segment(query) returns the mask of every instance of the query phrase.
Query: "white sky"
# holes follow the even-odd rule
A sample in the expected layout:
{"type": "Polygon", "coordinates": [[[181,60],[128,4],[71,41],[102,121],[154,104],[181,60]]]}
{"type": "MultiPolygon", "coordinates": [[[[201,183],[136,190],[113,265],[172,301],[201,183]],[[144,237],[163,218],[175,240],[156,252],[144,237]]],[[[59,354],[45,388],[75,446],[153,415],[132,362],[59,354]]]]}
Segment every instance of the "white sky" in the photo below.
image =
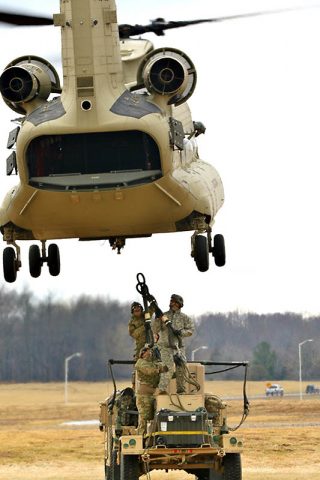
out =
{"type": "MultiPolygon", "coordinates": [[[[190,255],[190,233],[156,235],[149,239],[129,240],[121,255],[111,251],[108,242],[59,241],[63,270],[58,278],[50,277],[45,265],[40,279],[30,279],[28,268],[28,242],[21,242],[23,249],[23,266],[14,285],[6,284],[8,291],[28,287],[38,298],[50,294],[55,298],[72,298],[82,293],[104,295],[124,301],[140,299],[135,290],[137,272],[144,272],[151,291],[157,298],[160,305],[166,308],[170,294],[174,292],[185,296],[185,312],[196,315],[208,311],[229,311],[233,310],[266,312],[287,311],[319,313],[320,232],[319,223],[320,189],[320,61],[320,8],[206,25],[168,32],[164,38],[151,37],[156,46],[166,45],[182,49],[191,57],[198,71],[198,84],[190,103],[194,119],[204,122],[208,132],[199,138],[199,150],[202,158],[216,166],[223,179],[226,201],[216,218],[214,233],[224,233],[228,261],[224,268],[216,268],[212,258],[210,271],[199,273],[190,255]]],[[[179,0],[118,0],[119,23],[145,23],[158,16],[171,20],[212,17],[298,5],[314,5],[320,1],[222,0],[209,1],[179,0]]],[[[1,28],[0,37],[6,48],[2,49],[0,70],[16,56],[32,53],[53,60],[59,58],[59,29],[43,27],[37,29],[1,28]]],[[[7,134],[13,127],[9,120],[17,115],[0,102],[0,151],[3,159],[0,171],[1,195],[17,182],[16,177],[5,177],[5,167],[7,134]]],[[[58,13],[58,1],[0,1],[0,8],[18,8],[19,4],[41,13],[58,13]]]]}

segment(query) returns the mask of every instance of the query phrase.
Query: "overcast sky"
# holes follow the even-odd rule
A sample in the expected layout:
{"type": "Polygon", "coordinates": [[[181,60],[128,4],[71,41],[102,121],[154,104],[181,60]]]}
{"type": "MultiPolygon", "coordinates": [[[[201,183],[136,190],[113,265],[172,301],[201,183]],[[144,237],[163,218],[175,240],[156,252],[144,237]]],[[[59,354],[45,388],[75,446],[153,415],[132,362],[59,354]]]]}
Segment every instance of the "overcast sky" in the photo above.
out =
{"type": "MultiPolygon", "coordinates": [[[[199,137],[199,149],[201,157],[215,166],[221,174],[225,190],[225,204],[216,217],[214,232],[225,234],[227,261],[225,268],[216,268],[212,260],[210,271],[199,273],[190,255],[190,233],[156,235],[149,239],[129,240],[121,255],[111,251],[108,242],[59,241],[62,264],[61,274],[58,278],[50,277],[45,265],[40,279],[30,279],[28,268],[28,242],[22,242],[23,266],[14,285],[5,284],[8,291],[28,287],[39,299],[49,294],[56,298],[72,298],[82,293],[107,296],[125,301],[137,300],[140,296],[135,292],[136,272],[144,272],[151,291],[158,299],[160,305],[165,308],[171,293],[180,293],[185,299],[185,311],[195,315],[208,311],[256,311],[260,312],[293,311],[309,314],[319,313],[320,231],[319,225],[320,187],[320,8],[205,25],[168,32],[164,38],[151,37],[156,47],[166,45],[182,49],[191,57],[198,71],[198,86],[189,102],[195,120],[201,120],[207,127],[206,135],[199,137]]],[[[283,7],[315,5],[317,1],[224,0],[208,1],[180,0],[144,1],[118,0],[119,23],[144,23],[158,16],[171,20],[213,17],[283,7]]],[[[56,62],[59,57],[60,35],[58,28],[42,27],[37,29],[5,28],[0,26],[1,43],[6,46],[1,55],[1,69],[15,57],[32,53],[56,62]]],[[[5,176],[5,168],[7,133],[13,127],[9,120],[17,115],[0,102],[0,149],[3,160],[0,170],[2,196],[18,178],[5,176]]],[[[0,1],[0,7],[17,7],[22,3],[25,10],[51,14],[59,11],[59,1],[0,1]]]]}

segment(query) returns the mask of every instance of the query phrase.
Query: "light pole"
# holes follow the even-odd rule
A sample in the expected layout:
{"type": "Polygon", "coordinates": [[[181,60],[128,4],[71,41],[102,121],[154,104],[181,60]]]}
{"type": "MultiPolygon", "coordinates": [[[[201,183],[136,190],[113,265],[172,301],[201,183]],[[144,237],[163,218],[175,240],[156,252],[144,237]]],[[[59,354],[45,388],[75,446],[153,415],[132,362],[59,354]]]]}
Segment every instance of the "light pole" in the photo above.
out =
{"type": "Polygon", "coordinates": [[[206,346],[201,346],[197,348],[193,350],[192,349],[191,356],[191,361],[194,361],[194,354],[198,351],[202,349],[208,349],[208,347],[206,346]]]}
{"type": "Polygon", "coordinates": [[[300,400],[302,400],[302,370],[301,353],[301,346],[306,343],[308,342],[312,342],[314,340],[312,339],[308,339],[301,342],[300,342],[298,346],[299,346],[299,377],[300,395],[300,400]]]}
{"type": "Polygon", "coordinates": [[[80,352],[76,352],[70,356],[65,358],[65,381],[64,396],[65,404],[69,403],[68,402],[68,379],[69,361],[73,358],[82,356],[82,353],[80,352]]]}

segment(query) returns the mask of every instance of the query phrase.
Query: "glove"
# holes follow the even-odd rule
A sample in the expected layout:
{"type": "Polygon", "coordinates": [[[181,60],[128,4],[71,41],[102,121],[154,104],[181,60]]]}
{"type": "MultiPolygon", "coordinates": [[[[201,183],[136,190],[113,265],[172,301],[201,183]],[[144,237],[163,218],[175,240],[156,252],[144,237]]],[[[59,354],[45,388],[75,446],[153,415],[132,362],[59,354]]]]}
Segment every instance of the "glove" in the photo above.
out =
{"type": "Polygon", "coordinates": [[[179,336],[181,335],[182,331],[182,329],[173,329],[172,327],[172,330],[174,334],[174,335],[179,336]]]}
{"type": "Polygon", "coordinates": [[[164,365],[160,367],[159,372],[162,373],[168,372],[169,369],[167,365],[164,365]]]}

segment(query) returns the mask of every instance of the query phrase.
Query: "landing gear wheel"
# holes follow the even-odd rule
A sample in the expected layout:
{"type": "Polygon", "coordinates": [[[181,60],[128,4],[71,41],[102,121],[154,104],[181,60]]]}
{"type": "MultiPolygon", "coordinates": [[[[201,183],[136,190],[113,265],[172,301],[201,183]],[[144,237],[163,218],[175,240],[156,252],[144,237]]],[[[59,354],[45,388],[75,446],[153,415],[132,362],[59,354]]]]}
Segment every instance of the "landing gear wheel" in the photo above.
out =
{"type": "Polygon", "coordinates": [[[36,245],[31,245],[29,249],[29,270],[30,274],[33,278],[37,278],[41,275],[42,261],[40,252],[40,248],[36,245]]]}
{"type": "Polygon", "coordinates": [[[214,241],[212,253],[216,266],[221,267],[225,265],[226,261],[225,244],[223,235],[217,233],[214,237],[214,241]]]}
{"type": "Polygon", "coordinates": [[[60,258],[59,249],[57,245],[55,244],[50,244],[48,248],[48,259],[47,261],[50,275],[54,276],[58,276],[60,272],[60,258]]]}
{"type": "Polygon", "coordinates": [[[3,267],[4,277],[7,282],[11,283],[15,282],[15,281],[17,277],[17,266],[15,250],[11,247],[8,247],[4,249],[3,254],[3,267]]]}
{"type": "Polygon", "coordinates": [[[194,238],[194,259],[196,263],[197,267],[199,271],[204,272],[208,270],[209,268],[209,249],[207,237],[206,237],[202,235],[196,235],[194,238]]]}
{"type": "Polygon", "coordinates": [[[137,455],[121,455],[120,476],[120,480],[138,480],[140,475],[140,471],[138,457],[137,455]]]}
{"type": "Polygon", "coordinates": [[[241,457],[239,453],[227,453],[224,458],[223,461],[224,471],[223,476],[223,480],[241,480],[242,478],[241,457]]]}

